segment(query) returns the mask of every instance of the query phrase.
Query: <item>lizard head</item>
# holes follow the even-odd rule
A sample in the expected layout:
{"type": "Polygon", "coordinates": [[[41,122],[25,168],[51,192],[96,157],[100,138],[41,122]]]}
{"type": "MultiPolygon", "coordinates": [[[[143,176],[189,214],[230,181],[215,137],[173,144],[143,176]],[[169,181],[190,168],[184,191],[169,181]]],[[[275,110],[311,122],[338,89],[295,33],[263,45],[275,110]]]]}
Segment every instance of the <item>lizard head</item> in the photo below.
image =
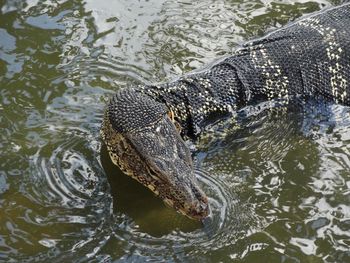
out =
{"type": "Polygon", "coordinates": [[[101,134],[113,163],[117,165],[124,173],[130,176],[148,188],[158,196],[168,205],[190,218],[199,220],[207,216],[209,212],[208,200],[205,194],[201,189],[195,176],[190,152],[186,144],[180,135],[174,123],[168,115],[168,110],[164,104],[158,102],[146,95],[141,94],[132,89],[119,91],[111,100],[107,109],[101,130],[101,134]]]}

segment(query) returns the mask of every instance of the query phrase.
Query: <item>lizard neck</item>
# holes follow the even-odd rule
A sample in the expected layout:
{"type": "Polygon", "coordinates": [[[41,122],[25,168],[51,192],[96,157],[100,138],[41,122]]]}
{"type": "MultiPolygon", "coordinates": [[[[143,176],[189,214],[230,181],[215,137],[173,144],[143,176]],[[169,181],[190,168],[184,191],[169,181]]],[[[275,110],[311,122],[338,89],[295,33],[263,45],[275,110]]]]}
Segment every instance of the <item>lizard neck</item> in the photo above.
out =
{"type": "Polygon", "coordinates": [[[207,70],[200,72],[187,75],[173,82],[152,86],[141,87],[142,92],[165,104],[169,110],[174,116],[175,121],[178,122],[182,129],[182,134],[191,138],[195,138],[204,130],[207,125],[211,123],[216,119],[222,118],[231,114],[238,108],[247,103],[247,97],[244,88],[233,66],[225,63],[219,63],[207,70]]]}

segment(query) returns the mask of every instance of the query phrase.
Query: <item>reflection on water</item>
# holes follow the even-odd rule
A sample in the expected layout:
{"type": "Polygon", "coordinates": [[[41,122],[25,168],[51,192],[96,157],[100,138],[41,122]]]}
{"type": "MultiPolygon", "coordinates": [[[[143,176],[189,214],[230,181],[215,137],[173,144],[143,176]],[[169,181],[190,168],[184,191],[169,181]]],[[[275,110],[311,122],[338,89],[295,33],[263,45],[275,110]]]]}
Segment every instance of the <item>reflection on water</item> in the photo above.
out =
{"type": "Polygon", "coordinates": [[[142,82],[157,82],[172,78],[203,66],[218,57],[228,54],[241,43],[282,25],[302,15],[332,4],[327,1],[181,1],[73,1],[20,1],[0,0],[0,204],[0,262],[50,261],[59,262],[159,261],[180,262],[230,262],[243,260],[247,262],[350,262],[350,155],[350,108],[312,101],[306,105],[285,110],[266,103],[243,109],[238,113],[236,121],[224,121],[211,128],[195,145],[194,155],[198,178],[209,198],[213,216],[205,225],[185,218],[166,206],[148,190],[123,174],[112,164],[99,138],[99,130],[106,101],[117,89],[142,82]]]}

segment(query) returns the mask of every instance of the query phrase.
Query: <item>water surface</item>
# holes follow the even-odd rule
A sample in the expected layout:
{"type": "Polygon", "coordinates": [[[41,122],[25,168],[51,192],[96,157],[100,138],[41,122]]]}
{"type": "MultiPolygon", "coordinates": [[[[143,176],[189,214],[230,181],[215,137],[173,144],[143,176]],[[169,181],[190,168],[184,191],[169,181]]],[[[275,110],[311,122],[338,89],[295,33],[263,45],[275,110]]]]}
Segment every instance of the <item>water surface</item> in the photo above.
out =
{"type": "Polygon", "coordinates": [[[202,67],[219,57],[229,54],[245,41],[260,36],[301,16],[338,3],[323,0],[311,1],[245,1],[239,0],[165,1],[90,0],[86,1],[0,0],[0,230],[0,262],[143,262],[147,260],[157,262],[350,262],[350,110],[346,107],[310,101],[306,106],[280,110],[267,103],[243,109],[236,120],[223,122],[211,128],[193,147],[199,179],[210,199],[214,219],[207,232],[200,224],[175,213],[145,188],[122,174],[110,161],[99,137],[99,130],[106,101],[117,90],[134,84],[166,81],[185,73],[202,67]]]}

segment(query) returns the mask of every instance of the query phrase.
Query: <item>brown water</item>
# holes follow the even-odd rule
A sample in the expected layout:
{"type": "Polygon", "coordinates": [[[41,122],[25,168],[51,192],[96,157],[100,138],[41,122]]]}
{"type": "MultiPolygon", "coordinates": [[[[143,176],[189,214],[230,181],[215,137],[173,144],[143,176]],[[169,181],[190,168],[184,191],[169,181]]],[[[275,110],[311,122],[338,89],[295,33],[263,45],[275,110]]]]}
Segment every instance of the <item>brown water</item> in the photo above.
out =
{"type": "Polygon", "coordinates": [[[122,174],[110,161],[99,137],[99,129],[106,100],[117,90],[133,84],[164,81],[201,67],[218,57],[229,54],[240,44],[249,39],[259,36],[303,15],[336,4],[326,1],[217,1],[213,0],[193,1],[159,1],[94,0],[84,1],[0,0],[0,221],[0,262],[164,262],[350,262],[350,108],[313,102],[303,107],[280,111],[266,104],[244,109],[236,122],[224,122],[212,128],[195,146],[194,154],[200,180],[210,199],[214,220],[208,230],[168,208],[148,190],[122,174]]]}

